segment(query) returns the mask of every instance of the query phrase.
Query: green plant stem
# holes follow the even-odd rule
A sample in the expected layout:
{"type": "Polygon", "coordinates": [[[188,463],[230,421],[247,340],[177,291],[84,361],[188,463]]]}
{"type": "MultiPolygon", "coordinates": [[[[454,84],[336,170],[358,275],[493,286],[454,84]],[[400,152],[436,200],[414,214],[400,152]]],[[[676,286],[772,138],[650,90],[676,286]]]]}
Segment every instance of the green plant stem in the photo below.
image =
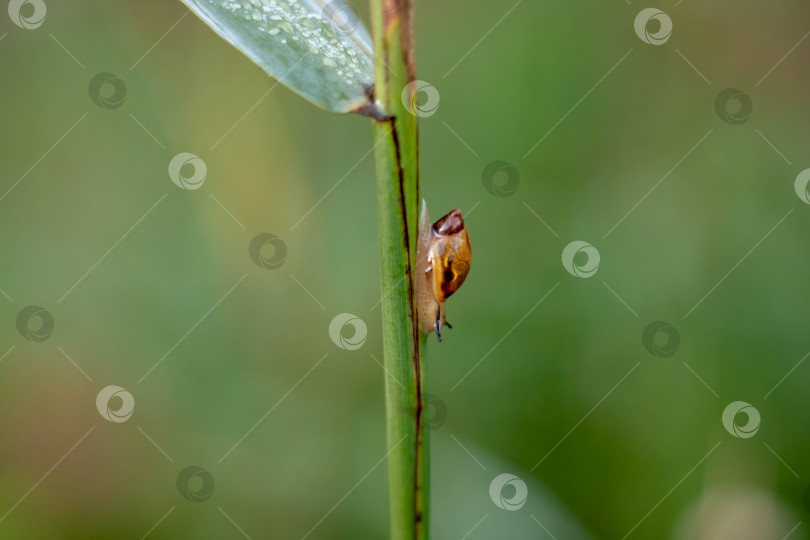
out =
{"type": "Polygon", "coordinates": [[[426,380],[421,354],[425,339],[419,333],[414,304],[414,279],[419,197],[417,130],[416,117],[408,112],[401,98],[402,92],[413,78],[412,16],[408,0],[371,0],[372,25],[375,53],[375,98],[384,113],[392,117],[388,120],[374,122],[381,276],[384,361],[386,372],[386,397],[391,533],[392,540],[426,540],[428,535],[429,488],[428,433],[424,425],[423,391],[426,380]]]}

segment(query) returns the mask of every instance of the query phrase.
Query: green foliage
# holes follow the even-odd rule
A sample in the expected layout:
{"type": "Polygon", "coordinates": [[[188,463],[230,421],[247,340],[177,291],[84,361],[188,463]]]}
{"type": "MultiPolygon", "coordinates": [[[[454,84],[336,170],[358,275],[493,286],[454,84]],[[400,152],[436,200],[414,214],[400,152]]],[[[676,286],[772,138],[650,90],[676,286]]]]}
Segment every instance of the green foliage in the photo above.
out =
{"type": "Polygon", "coordinates": [[[333,112],[346,113],[361,107],[367,103],[369,90],[373,85],[373,68],[371,43],[367,33],[353,11],[339,0],[327,3],[314,0],[181,0],[217,33],[283,84],[317,105],[333,112]]]}

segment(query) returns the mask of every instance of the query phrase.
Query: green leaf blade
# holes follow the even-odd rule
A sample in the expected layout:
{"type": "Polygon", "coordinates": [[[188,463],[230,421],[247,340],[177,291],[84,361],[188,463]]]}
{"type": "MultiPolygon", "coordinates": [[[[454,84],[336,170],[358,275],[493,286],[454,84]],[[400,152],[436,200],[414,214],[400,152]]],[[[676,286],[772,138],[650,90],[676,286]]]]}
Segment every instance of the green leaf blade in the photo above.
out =
{"type": "Polygon", "coordinates": [[[325,2],[321,0],[180,0],[217,33],[281,83],[313,103],[327,110],[340,113],[355,112],[372,107],[370,99],[374,83],[373,53],[368,33],[356,17],[352,9],[342,2],[325,2]]]}

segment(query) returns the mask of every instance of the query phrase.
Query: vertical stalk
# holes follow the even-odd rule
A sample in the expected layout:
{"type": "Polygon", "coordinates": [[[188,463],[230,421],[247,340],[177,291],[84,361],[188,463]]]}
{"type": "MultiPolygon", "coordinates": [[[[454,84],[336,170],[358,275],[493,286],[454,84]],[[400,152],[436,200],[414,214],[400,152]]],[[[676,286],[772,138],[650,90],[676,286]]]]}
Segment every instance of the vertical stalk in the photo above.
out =
{"type": "Polygon", "coordinates": [[[402,92],[414,78],[412,16],[410,0],[371,0],[372,25],[375,54],[375,98],[380,109],[391,118],[374,122],[381,277],[384,362],[388,375],[386,379],[386,403],[391,533],[392,540],[426,540],[428,535],[429,486],[428,441],[423,419],[423,391],[426,378],[421,360],[424,338],[419,333],[414,306],[414,278],[419,198],[418,154],[416,117],[409,113],[401,98],[402,92]]]}

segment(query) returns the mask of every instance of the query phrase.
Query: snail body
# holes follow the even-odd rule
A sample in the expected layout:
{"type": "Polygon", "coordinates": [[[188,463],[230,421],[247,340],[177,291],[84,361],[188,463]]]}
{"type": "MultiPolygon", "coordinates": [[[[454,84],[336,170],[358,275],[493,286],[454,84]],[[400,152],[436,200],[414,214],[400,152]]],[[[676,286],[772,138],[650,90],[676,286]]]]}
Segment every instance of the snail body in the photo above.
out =
{"type": "Polygon", "coordinates": [[[420,330],[427,334],[435,331],[441,343],[441,326],[450,326],[445,319],[445,302],[464,282],[470,269],[471,253],[468,235],[459,209],[454,209],[431,225],[426,205],[423,200],[418,226],[415,285],[415,303],[420,330]]]}

